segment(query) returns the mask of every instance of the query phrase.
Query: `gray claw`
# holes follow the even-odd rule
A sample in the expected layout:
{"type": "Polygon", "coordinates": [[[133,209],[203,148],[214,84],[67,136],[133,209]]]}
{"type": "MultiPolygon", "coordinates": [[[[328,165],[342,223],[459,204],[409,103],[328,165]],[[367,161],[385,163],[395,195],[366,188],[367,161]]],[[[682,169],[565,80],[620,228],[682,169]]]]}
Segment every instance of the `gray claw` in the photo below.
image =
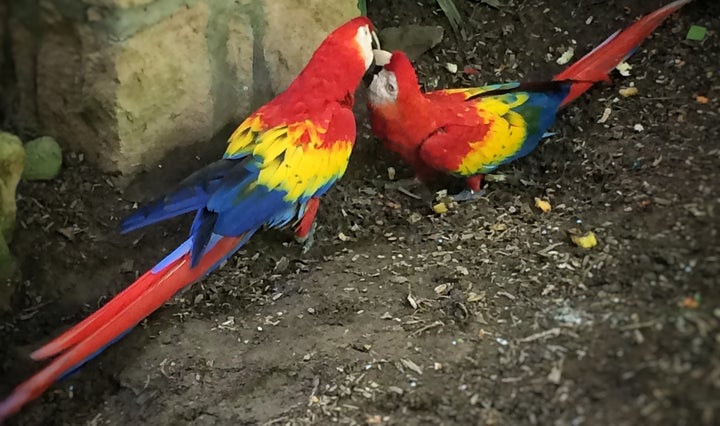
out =
{"type": "Polygon", "coordinates": [[[301,250],[301,254],[307,254],[312,247],[314,243],[314,235],[317,226],[317,222],[313,222],[311,228],[306,237],[302,238],[295,238],[298,242],[303,244],[301,250]]]}
{"type": "Polygon", "coordinates": [[[454,201],[458,202],[475,201],[482,198],[486,195],[486,191],[487,190],[483,189],[477,192],[467,189],[457,194],[453,195],[452,197],[454,201]]]}

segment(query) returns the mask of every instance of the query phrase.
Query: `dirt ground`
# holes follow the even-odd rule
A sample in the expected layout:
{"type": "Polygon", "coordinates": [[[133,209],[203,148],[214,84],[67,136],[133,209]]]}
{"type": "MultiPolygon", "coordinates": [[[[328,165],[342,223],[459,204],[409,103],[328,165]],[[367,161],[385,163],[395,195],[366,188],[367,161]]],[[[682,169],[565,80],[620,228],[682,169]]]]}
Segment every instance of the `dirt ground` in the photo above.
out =
{"type": "MultiPolygon", "coordinates": [[[[376,143],[363,120],[349,174],[324,198],[315,248],[304,256],[287,231],[259,234],[226,266],[152,315],[128,336],[11,419],[8,425],[147,425],[364,424],[413,425],[438,424],[537,425],[720,425],[720,236],[720,200],[716,191],[720,176],[719,2],[708,0],[691,3],[660,27],[632,59],[631,77],[613,76],[613,83],[590,91],[560,114],[554,132],[531,156],[497,171],[508,179],[489,183],[487,199],[461,205],[440,217],[422,202],[386,187],[389,165],[403,178],[410,174],[376,143]],[[567,235],[570,228],[595,231],[600,244],[589,251],[574,246],[567,235]],[[705,42],[685,41],[685,34],[692,23],[712,30],[705,42]],[[546,214],[534,207],[534,197],[545,197],[554,208],[546,214]],[[638,97],[622,97],[619,88],[637,86],[638,97]],[[612,112],[606,122],[598,123],[607,107],[612,112]]],[[[0,396],[38,367],[26,355],[41,343],[91,312],[186,237],[187,218],[124,236],[117,235],[117,220],[133,209],[133,202],[77,156],[69,152],[59,180],[20,185],[20,226],[14,244],[25,278],[13,297],[13,310],[0,316],[0,396]]],[[[483,2],[457,1],[468,24],[459,37],[448,31],[442,43],[418,61],[420,78],[429,88],[546,78],[561,68],[554,61],[570,45],[577,57],[635,18],[662,5],[662,0],[520,1],[497,10],[483,2]],[[445,63],[476,67],[477,75],[450,74],[445,63]]],[[[413,22],[448,26],[439,9],[410,0],[368,1],[369,14],[379,28],[413,22]]]]}

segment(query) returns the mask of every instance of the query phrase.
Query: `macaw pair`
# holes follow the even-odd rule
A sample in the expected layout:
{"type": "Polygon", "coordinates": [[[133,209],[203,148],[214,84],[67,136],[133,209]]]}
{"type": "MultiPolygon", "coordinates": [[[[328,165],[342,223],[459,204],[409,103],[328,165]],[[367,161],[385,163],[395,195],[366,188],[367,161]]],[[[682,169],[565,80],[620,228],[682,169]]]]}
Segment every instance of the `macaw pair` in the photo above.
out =
{"type": "Polygon", "coordinates": [[[368,105],[373,133],[414,170],[416,181],[428,181],[443,175],[451,175],[465,180],[466,189],[453,197],[458,201],[472,200],[482,195],[481,186],[483,175],[532,152],[554,122],[559,109],[579,96],[598,82],[608,81],[610,72],[619,64],[633,54],[641,42],[667,17],[692,0],[677,0],[643,17],[624,30],[615,33],[588,54],[557,75],[550,81],[526,83],[506,83],[473,88],[447,89],[421,93],[413,66],[403,52],[383,52],[376,57],[376,64],[384,66],[370,84],[368,105]]]}
{"type": "Polygon", "coordinates": [[[355,18],[334,30],[319,46],[307,64],[287,89],[246,118],[231,135],[223,158],[205,167],[185,179],[170,194],[141,208],[121,224],[124,233],[182,214],[196,212],[188,240],[90,316],[30,355],[35,360],[53,359],[45,367],[19,386],[0,404],[0,423],[44,392],[51,384],[72,372],[110,346],[179,291],[206,276],[241,248],[260,228],[295,227],[296,237],[310,244],[320,199],[344,173],[355,141],[356,125],[352,111],[355,90],[375,58],[384,68],[369,87],[373,130],[425,178],[435,173],[450,173],[467,178],[471,189],[479,189],[479,175],[530,152],[553,121],[558,108],[589,88],[594,82],[608,79],[607,73],[633,50],[665,17],[690,0],[675,2],[619,33],[549,83],[526,85],[512,83],[473,89],[457,89],[421,94],[414,71],[406,56],[396,51],[387,62],[388,52],[373,50],[373,41],[377,41],[372,23],[365,17],[355,18]]]}

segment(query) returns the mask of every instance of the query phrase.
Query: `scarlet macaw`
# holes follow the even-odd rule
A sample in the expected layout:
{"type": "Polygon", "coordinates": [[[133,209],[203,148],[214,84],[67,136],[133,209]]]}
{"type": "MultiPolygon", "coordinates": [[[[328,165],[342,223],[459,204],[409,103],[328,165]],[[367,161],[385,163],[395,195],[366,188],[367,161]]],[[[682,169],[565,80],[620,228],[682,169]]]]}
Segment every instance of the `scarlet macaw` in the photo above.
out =
{"type": "Polygon", "coordinates": [[[373,133],[413,168],[417,181],[428,181],[440,175],[447,174],[465,179],[467,189],[454,197],[457,201],[473,199],[482,195],[481,188],[482,177],[502,165],[527,155],[534,150],[550,126],[554,123],[558,109],[588,90],[594,83],[609,80],[608,73],[633,53],[641,42],[668,16],[692,0],[677,0],[642,18],[626,29],[615,33],[595,49],[548,82],[495,84],[483,87],[439,90],[426,93],[421,92],[413,66],[403,52],[377,52],[376,63],[384,67],[374,78],[369,88],[369,107],[373,133]]]}
{"type": "Polygon", "coordinates": [[[55,359],[28,380],[16,387],[9,397],[0,403],[0,422],[43,393],[52,383],[73,371],[121,337],[180,290],[211,272],[243,246],[260,227],[277,228],[295,224],[297,236],[303,239],[311,236],[320,197],[344,174],[356,138],[356,124],[352,110],[355,91],[373,60],[372,42],[377,40],[371,21],[365,17],[358,17],[337,28],[322,42],[304,68],[287,89],[246,118],[230,137],[223,158],[189,176],[171,193],[139,210],[121,224],[125,232],[189,212],[196,212],[189,238],[174,251],[93,314],[32,354],[33,360],[55,359]]]}

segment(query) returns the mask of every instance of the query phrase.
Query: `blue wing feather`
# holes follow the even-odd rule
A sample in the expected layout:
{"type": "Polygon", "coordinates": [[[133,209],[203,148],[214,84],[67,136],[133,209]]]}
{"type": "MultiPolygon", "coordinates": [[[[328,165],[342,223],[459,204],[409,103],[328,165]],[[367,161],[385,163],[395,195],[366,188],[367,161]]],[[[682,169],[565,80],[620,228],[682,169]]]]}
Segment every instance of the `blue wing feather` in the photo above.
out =
{"type": "MultiPolygon", "coordinates": [[[[225,157],[190,176],[168,195],[139,210],[123,222],[122,227],[125,232],[181,214],[196,211],[196,216],[190,231],[190,239],[168,258],[190,252],[192,266],[196,265],[212,245],[214,236],[236,236],[254,232],[263,226],[282,227],[296,220],[305,209],[305,205],[310,198],[323,195],[342,174],[347,164],[337,160],[337,176],[326,177],[327,169],[302,168],[302,159],[296,156],[293,165],[301,170],[295,170],[292,182],[270,178],[275,162],[282,161],[288,147],[296,147],[297,140],[287,140],[288,124],[277,127],[263,130],[255,134],[240,134],[242,141],[236,143],[231,136],[227,152],[233,148],[241,152],[240,156],[231,156],[226,152],[225,157]],[[321,177],[325,180],[318,189],[302,191],[302,185],[321,177]],[[263,158],[270,155],[271,159],[263,158]]],[[[354,140],[354,117],[349,109],[333,103],[324,113],[319,114],[321,123],[331,123],[326,130],[321,131],[305,122],[294,123],[294,129],[304,129],[306,138],[331,138],[328,146],[333,147],[335,142],[340,141],[342,147],[350,149],[354,140]]],[[[335,153],[316,149],[301,154],[310,156],[310,160],[330,162],[323,154],[312,158],[312,152],[335,153]]],[[[349,154],[341,149],[338,153],[338,160],[346,159],[349,154]]],[[[296,134],[292,138],[302,137],[296,134]]]]}
{"type": "Polygon", "coordinates": [[[228,191],[219,190],[208,202],[208,208],[220,212],[216,225],[215,232],[225,235],[236,235],[261,226],[266,225],[274,227],[282,225],[290,221],[297,211],[296,203],[285,200],[286,193],[281,190],[269,190],[262,185],[258,185],[246,194],[241,193],[244,188],[228,188],[228,191]]]}
{"type": "Polygon", "coordinates": [[[522,116],[527,126],[527,136],[520,149],[513,155],[503,160],[500,164],[506,164],[531,153],[537,146],[549,127],[555,122],[557,113],[563,101],[569,92],[572,84],[568,81],[551,81],[547,82],[519,83],[510,83],[498,85],[496,89],[480,94],[472,98],[498,97],[508,103],[516,103],[518,95],[522,93],[528,95],[528,100],[511,109],[522,116]]]}
{"type": "Polygon", "coordinates": [[[538,92],[530,92],[530,99],[522,105],[516,108],[516,111],[524,117],[528,126],[527,133],[527,137],[520,150],[509,161],[526,156],[535,149],[547,131],[555,122],[558,110],[563,101],[569,92],[571,84],[563,84],[556,91],[538,92]]]}
{"type": "Polygon", "coordinates": [[[243,161],[223,159],[212,163],[184,179],[172,192],[141,207],[121,223],[121,233],[125,233],[168,219],[191,212],[196,211],[204,207],[211,195],[223,181],[230,171],[237,168],[243,161]]]}

